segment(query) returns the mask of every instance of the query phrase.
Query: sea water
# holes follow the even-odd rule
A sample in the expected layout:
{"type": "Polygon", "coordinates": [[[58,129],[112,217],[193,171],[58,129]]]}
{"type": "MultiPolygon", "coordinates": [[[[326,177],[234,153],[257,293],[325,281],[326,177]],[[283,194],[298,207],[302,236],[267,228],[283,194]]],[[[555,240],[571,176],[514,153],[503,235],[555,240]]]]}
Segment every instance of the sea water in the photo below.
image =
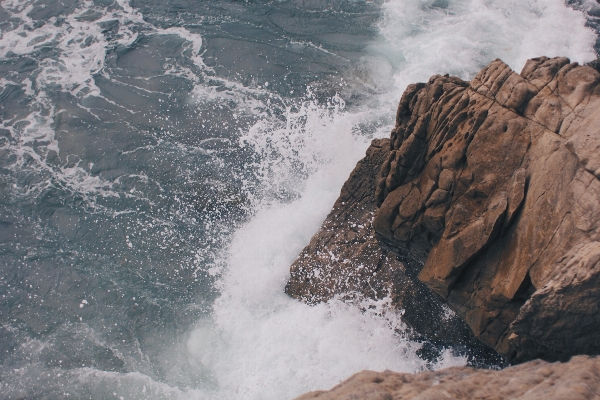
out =
{"type": "Polygon", "coordinates": [[[0,10],[0,398],[183,399],[286,399],[310,390],[329,388],[361,369],[411,371],[465,364],[467,360],[450,347],[434,362],[418,357],[421,345],[404,338],[401,314],[391,310],[386,300],[354,305],[335,300],[311,307],[287,297],[283,291],[292,262],[328,213],[343,183],[374,137],[388,137],[398,101],[407,84],[445,73],[468,79],[493,59],[501,58],[518,72],[529,57],[563,55],[583,64],[594,59],[599,7],[595,1],[398,0],[380,1],[342,0],[235,1],[149,0],[4,0],[0,10]]]}

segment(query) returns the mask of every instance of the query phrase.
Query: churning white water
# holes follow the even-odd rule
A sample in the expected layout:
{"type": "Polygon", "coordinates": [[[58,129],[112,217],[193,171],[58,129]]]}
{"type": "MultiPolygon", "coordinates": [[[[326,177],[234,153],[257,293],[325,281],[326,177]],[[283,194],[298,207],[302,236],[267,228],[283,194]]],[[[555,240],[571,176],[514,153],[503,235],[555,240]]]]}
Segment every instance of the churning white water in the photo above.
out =
{"type": "MultiPolygon", "coordinates": [[[[538,56],[566,56],[583,64],[595,58],[593,47],[596,35],[585,26],[584,14],[567,7],[561,0],[536,1],[444,0],[394,0],[383,3],[383,14],[379,24],[380,38],[370,46],[371,51],[363,59],[369,82],[376,94],[359,110],[322,113],[317,108],[305,110],[306,118],[303,125],[272,132],[274,143],[285,143],[304,160],[318,160],[311,175],[303,182],[291,182],[303,187],[301,197],[290,203],[259,205],[251,221],[236,232],[223,257],[225,266],[220,281],[221,297],[216,301],[211,320],[201,321],[188,340],[190,366],[211,374],[215,390],[205,394],[216,398],[269,399],[289,398],[310,390],[329,388],[355,372],[365,369],[413,372],[423,368],[425,363],[414,354],[420,345],[403,340],[392,328],[401,328],[401,319],[388,314],[380,316],[386,304],[380,304],[373,312],[362,313],[357,307],[337,301],[310,307],[287,297],[283,292],[290,264],[316,231],[338,195],[340,187],[367,146],[365,137],[354,134],[357,125],[375,116],[392,115],[403,90],[411,82],[426,81],[431,75],[449,73],[468,80],[480,69],[495,58],[501,58],[519,72],[527,59],[538,56]],[[301,128],[302,140],[288,142],[301,128]]],[[[448,353],[435,366],[464,365],[465,360],[448,353]]],[[[295,172],[284,167],[275,170],[279,180],[295,172]]],[[[376,131],[375,136],[388,136],[390,125],[376,131]]]]}

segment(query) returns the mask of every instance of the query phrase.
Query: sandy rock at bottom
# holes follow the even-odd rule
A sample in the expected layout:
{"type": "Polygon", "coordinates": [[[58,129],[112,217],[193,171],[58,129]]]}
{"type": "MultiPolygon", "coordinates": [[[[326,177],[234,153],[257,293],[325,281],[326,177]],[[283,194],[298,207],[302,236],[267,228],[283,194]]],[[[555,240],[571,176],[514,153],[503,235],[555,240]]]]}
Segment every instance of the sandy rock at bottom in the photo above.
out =
{"type": "Polygon", "coordinates": [[[529,400],[569,400],[600,399],[600,357],[577,356],[565,363],[557,362],[553,363],[537,360],[500,370],[484,370],[467,367],[456,367],[435,371],[428,371],[415,374],[388,372],[361,371],[328,391],[313,391],[300,396],[296,400],[414,400],[467,399],[494,400],[514,399],[529,400]]]}

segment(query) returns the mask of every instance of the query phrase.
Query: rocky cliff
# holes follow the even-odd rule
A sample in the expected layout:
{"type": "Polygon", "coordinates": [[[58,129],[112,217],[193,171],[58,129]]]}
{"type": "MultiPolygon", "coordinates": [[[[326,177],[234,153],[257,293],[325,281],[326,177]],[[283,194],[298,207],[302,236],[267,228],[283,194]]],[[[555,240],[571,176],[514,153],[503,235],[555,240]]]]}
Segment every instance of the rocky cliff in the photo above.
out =
{"type": "Polygon", "coordinates": [[[460,343],[473,343],[473,335],[514,363],[539,358],[556,361],[578,354],[600,354],[600,74],[594,68],[576,65],[565,58],[541,58],[529,60],[519,75],[500,60],[493,61],[470,82],[447,76],[434,76],[426,83],[410,85],[402,96],[390,140],[376,140],[350,177],[332,211],[317,234],[291,267],[291,277],[285,292],[308,303],[326,300],[335,295],[378,297],[390,295],[396,306],[404,311],[407,324],[431,339],[460,343]]]}
{"type": "Polygon", "coordinates": [[[393,246],[423,264],[418,278],[445,300],[469,325],[477,337],[514,363],[536,358],[561,359],[576,354],[598,354],[600,350],[600,284],[600,105],[600,74],[593,68],[570,63],[566,58],[528,60],[520,76],[499,60],[492,62],[469,83],[451,77],[433,76],[428,83],[409,87],[401,100],[387,160],[382,165],[375,194],[379,205],[373,224],[378,234],[393,246]]]}

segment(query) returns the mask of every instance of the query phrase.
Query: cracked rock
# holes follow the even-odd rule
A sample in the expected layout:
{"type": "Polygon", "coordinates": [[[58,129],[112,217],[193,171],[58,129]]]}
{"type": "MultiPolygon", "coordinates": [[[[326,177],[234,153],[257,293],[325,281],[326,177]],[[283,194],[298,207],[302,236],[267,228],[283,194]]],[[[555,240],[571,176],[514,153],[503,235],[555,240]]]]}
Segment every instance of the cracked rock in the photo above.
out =
{"type": "Polygon", "coordinates": [[[468,323],[476,337],[513,362],[521,362],[540,357],[549,360],[561,360],[577,354],[600,354],[600,346],[600,160],[600,73],[592,68],[571,63],[567,58],[541,58],[528,61],[519,76],[500,60],[493,61],[469,83],[447,76],[433,76],[427,84],[414,85],[405,93],[399,107],[396,126],[391,135],[390,154],[380,169],[375,190],[378,207],[373,224],[378,238],[421,267],[418,277],[468,323]],[[418,151],[412,150],[417,141],[418,151]]]}
{"type": "Polygon", "coordinates": [[[454,343],[485,343],[514,364],[538,358],[561,361],[578,354],[600,355],[600,73],[592,67],[571,63],[566,57],[530,59],[518,75],[499,59],[492,62],[469,83],[455,77],[435,75],[426,83],[410,84],[401,98],[390,139],[375,140],[342,189],[339,199],[321,228],[291,267],[291,277],[285,292],[308,303],[323,302],[335,296],[378,298],[390,295],[396,308],[404,310],[404,321],[426,338],[454,343]],[[457,314],[445,320],[445,304],[457,314]]]}

